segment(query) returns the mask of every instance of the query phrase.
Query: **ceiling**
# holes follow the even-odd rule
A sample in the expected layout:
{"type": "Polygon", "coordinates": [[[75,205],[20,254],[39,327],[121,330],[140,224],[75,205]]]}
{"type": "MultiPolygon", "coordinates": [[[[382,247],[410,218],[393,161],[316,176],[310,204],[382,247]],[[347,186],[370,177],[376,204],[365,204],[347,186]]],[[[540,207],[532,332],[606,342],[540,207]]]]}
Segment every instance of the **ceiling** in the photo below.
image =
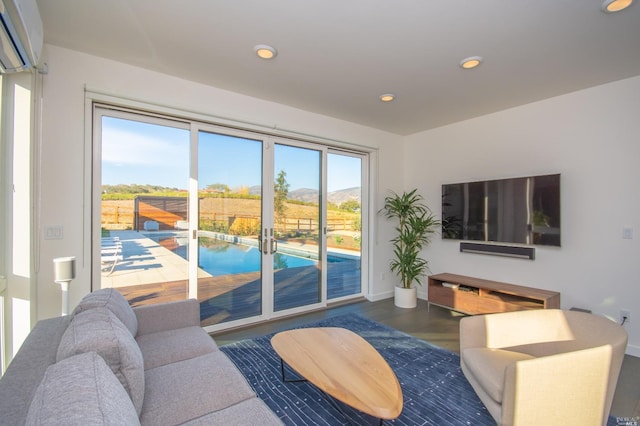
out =
{"type": "Polygon", "coordinates": [[[640,74],[640,5],[634,4],[625,11],[609,15],[601,11],[602,0],[478,0],[456,1],[412,0],[99,0],[38,0],[43,22],[46,43],[80,51],[213,86],[402,135],[406,135],[493,112],[640,74]],[[254,45],[267,44],[277,48],[278,55],[268,62],[255,56],[254,45]],[[477,55],[485,59],[477,69],[464,70],[458,65],[463,58],[477,55]],[[393,102],[383,103],[378,97],[385,92],[397,95],[393,102]]]}

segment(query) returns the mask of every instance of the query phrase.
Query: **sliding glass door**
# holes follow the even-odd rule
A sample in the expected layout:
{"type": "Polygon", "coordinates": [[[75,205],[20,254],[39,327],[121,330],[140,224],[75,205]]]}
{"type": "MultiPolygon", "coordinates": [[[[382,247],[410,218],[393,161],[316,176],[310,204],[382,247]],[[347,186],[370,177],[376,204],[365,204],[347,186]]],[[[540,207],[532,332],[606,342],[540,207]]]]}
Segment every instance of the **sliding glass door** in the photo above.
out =
{"type": "Polygon", "coordinates": [[[328,211],[326,243],[327,247],[327,299],[332,300],[345,298],[362,293],[362,242],[366,241],[363,224],[366,218],[362,213],[367,211],[363,191],[363,184],[366,174],[366,170],[363,166],[363,155],[336,151],[329,151],[327,158],[327,199],[328,211]]]}
{"type": "Polygon", "coordinates": [[[362,199],[365,170],[362,154],[342,152],[320,145],[184,120],[174,120],[97,105],[94,109],[94,138],[97,142],[94,163],[94,279],[100,287],[117,287],[134,306],[196,297],[200,302],[201,324],[211,331],[325,306],[328,300],[338,300],[363,294],[362,251],[364,213],[367,207],[362,199]]]}
{"type": "Polygon", "coordinates": [[[189,130],[183,123],[106,109],[97,109],[94,121],[94,131],[101,142],[99,152],[101,161],[94,162],[94,179],[101,183],[94,187],[94,211],[100,212],[95,220],[98,224],[93,243],[94,262],[99,264],[99,274],[93,274],[100,287],[118,288],[134,306],[188,298],[188,261],[180,253],[186,253],[187,232],[181,224],[188,220],[189,155],[189,130]]]}
{"type": "Polygon", "coordinates": [[[268,251],[273,257],[273,279],[274,311],[280,311],[318,304],[322,301],[322,256],[324,236],[321,231],[323,221],[321,197],[321,177],[322,151],[308,148],[275,143],[274,151],[273,228],[267,230],[270,241],[268,251]]]}
{"type": "Polygon", "coordinates": [[[198,214],[197,221],[197,287],[198,298],[201,302],[201,319],[203,327],[262,315],[263,292],[261,239],[263,199],[262,170],[263,141],[199,130],[197,140],[197,210],[198,214]]]}

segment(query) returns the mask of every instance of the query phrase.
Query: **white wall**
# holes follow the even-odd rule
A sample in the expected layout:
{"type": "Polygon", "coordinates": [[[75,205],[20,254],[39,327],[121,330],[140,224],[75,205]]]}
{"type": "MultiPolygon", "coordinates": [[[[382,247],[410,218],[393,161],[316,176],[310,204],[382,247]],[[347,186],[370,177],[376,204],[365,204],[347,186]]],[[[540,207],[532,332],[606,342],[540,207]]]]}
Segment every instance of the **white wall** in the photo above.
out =
{"type": "MultiPolygon", "coordinates": [[[[74,307],[84,294],[90,292],[90,222],[86,219],[91,200],[84,196],[85,180],[90,178],[90,170],[84,169],[84,159],[91,142],[85,140],[85,127],[91,123],[84,123],[85,86],[90,89],[150,103],[165,105],[199,113],[269,126],[377,148],[381,165],[373,184],[382,188],[400,188],[403,177],[391,171],[400,169],[402,159],[401,138],[388,133],[246,96],[241,95],[61,48],[45,45],[44,61],[48,64],[48,74],[43,77],[42,165],[40,172],[41,196],[38,207],[40,228],[37,273],[37,313],[39,319],[60,315],[60,288],[53,285],[53,258],[61,256],[77,256],[77,279],[70,284],[70,308],[74,307]],[[49,225],[63,225],[65,237],[61,240],[43,240],[42,230],[49,225]]],[[[388,255],[386,244],[374,244],[373,269],[372,276],[379,277],[388,261],[380,258],[388,255]]],[[[375,282],[369,296],[374,299],[391,293],[392,282],[375,282]]],[[[373,209],[380,209],[379,201],[375,199],[373,209]]]]}
{"type": "Polygon", "coordinates": [[[460,253],[458,242],[436,239],[426,252],[433,273],[448,272],[560,291],[562,308],[581,307],[618,320],[620,309],[630,309],[632,320],[626,327],[629,333],[629,352],[640,357],[640,183],[640,116],[640,77],[635,77],[420,133],[406,138],[405,155],[405,184],[407,188],[418,187],[439,217],[441,185],[447,183],[542,174],[561,173],[562,248],[537,247],[535,261],[460,253]],[[622,227],[633,227],[634,239],[622,239],[622,227]]]}
{"type": "MultiPolygon", "coordinates": [[[[91,145],[85,140],[84,87],[152,103],[158,103],[206,114],[271,126],[379,148],[377,172],[372,183],[376,190],[372,212],[379,210],[386,190],[418,187],[439,216],[441,183],[562,172],[562,248],[537,248],[535,261],[458,253],[458,243],[436,239],[427,251],[433,273],[451,272],[561,291],[563,307],[579,306],[617,319],[620,309],[630,309],[633,321],[628,326],[631,348],[640,355],[640,310],[636,308],[640,275],[640,169],[633,164],[640,156],[640,121],[636,116],[640,108],[640,77],[617,82],[474,119],[403,138],[369,128],[64,49],[47,45],[44,56],[50,70],[43,78],[42,165],[38,173],[41,189],[38,203],[39,231],[37,254],[37,318],[56,316],[60,311],[59,289],[52,284],[52,258],[74,254],[78,259],[78,278],[72,283],[70,307],[90,290],[89,227],[85,216],[90,202],[83,194],[89,171],[84,169],[85,152],[91,145]],[[43,240],[42,231],[46,225],[63,225],[64,240],[43,240]],[[634,228],[634,240],[622,240],[622,227],[634,228]]],[[[392,231],[388,222],[373,213],[376,232],[373,236],[372,299],[391,296],[395,279],[387,273],[392,231]]]]}

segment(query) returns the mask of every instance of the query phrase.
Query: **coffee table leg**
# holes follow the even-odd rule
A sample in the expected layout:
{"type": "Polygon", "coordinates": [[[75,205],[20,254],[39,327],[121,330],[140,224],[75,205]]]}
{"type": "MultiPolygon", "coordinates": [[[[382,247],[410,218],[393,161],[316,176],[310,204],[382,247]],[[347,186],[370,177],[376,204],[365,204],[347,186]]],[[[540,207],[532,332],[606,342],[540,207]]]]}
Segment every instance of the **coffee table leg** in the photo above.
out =
{"type": "Polygon", "coordinates": [[[285,382],[289,383],[292,382],[305,382],[308,380],[306,379],[286,379],[285,374],[284,362],[282,358],[280,358],[281,371],[282,381],[285,382]]]}

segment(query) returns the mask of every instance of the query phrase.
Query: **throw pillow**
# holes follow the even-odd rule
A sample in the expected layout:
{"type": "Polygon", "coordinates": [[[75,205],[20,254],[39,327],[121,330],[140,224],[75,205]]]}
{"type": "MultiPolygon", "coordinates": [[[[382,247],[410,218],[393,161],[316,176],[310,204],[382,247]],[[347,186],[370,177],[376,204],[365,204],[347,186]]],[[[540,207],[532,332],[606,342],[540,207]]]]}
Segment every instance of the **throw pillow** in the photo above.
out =
{"type": "Polygon", "coordinates": [[[94,352],[87,353],[74,356],[48,367],[41,382],[36,391],[28,412],[25,424],[29,426],[34,425],[44,426],[65,424],[90,425],[111,425],[115,426],[140,424],[136,411],[127,393],[101,357],[94,352]]]}
{"type": "Polygon", "coordinates": [[[106,288],[87,294],[81,301],[71,315],[75,315],[81,312],[98,307],[105,307],[115,314],[118,318],[129,330],[134,337],[136,336],[138,324],[136,315],[128,302],[120,292],[112,288],[106,288]]]}
{"type": "Polygon", "coordinates": [[[142,354],[132,335],[117,317],[108,308],[94,308],[75,315],[61,339],[57,353],[57,362],[74,355],[92,351],[96,352],[102,357],[129,394],[138,414],[141,412],[145,389],[144,380],[144,366],[142,354]]]}

